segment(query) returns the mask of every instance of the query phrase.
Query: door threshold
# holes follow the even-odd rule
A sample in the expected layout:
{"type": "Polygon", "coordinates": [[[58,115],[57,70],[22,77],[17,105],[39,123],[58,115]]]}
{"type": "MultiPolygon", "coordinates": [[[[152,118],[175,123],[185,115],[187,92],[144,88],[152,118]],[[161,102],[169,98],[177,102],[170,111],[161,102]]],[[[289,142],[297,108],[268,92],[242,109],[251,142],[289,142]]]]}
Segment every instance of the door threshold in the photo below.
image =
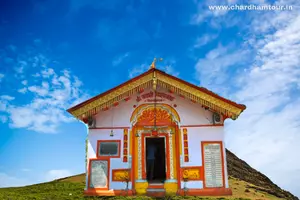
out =
{"type": "Polygon", "coordinates": [[[153,184],[149,183],[148,185],[148,189],[164,189],[164,184],[163,183],[159,183],[153,184]]]}

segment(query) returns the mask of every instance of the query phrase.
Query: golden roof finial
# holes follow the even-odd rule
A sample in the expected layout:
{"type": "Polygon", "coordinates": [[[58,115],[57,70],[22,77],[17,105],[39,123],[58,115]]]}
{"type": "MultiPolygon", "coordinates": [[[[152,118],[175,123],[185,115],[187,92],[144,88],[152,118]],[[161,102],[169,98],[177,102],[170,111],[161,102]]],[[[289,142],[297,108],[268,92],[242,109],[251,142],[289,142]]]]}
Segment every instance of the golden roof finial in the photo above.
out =
{"type": "MultiPolygon", "coordinates": [[[[151,65],[150,64],[150,69],[156,68],[156,66],[157,58],[154,58],[154,59],[151,65]]],[[[164,59],[160,58],[159,57],[159,61],[162,61],[164,59]]]]}

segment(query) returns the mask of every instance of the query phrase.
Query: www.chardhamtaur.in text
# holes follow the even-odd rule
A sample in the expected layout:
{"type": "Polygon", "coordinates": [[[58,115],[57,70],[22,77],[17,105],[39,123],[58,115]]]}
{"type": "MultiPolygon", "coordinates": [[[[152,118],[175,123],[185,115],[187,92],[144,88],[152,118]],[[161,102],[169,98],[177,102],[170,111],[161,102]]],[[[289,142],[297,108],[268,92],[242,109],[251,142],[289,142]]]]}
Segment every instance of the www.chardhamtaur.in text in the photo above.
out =
{"type": "Polygon", "coordinates": [[[265,10],[275,10],[273,11],[279,10],[277,11],[292,10],[293,8],[293,6],[291,5],[252,5],[254,4],[247,5],[243,5],[236,4],[232,5],[210,5],[208,6],[209,10],[221,10],[236,11],[234,10],[241,11],[248,11],[256,10],[260,11],[265,10]]]}

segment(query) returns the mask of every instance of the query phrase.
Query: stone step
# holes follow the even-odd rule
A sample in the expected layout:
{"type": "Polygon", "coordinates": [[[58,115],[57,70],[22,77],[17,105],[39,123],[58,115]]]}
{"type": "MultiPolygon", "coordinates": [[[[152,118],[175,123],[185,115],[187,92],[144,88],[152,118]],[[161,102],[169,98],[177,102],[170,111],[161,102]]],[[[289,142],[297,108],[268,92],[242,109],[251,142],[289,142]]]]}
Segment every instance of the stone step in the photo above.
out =
{"type": "Polygon", "coordinates": [[[161,189],[157,188],[153,189],[154,188],[148,188],[147,191],[147,196],[156,197],[164,197],[166,194],[165,189],[161,189]]]}
{"type": "Polygon", "coordinates": [[[147,191],[148,193],[148,191],[151,192],[165,192],[165,189],[161,188],[148,188],[147,191]]]}

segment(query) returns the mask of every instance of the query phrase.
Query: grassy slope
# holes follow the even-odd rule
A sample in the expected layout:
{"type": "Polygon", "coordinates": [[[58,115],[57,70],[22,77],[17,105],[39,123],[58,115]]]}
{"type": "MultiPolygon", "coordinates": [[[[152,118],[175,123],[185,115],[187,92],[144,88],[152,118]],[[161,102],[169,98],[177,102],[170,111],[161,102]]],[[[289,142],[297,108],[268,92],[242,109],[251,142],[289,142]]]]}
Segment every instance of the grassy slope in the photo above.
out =
{"type": "MultiPolygon", "coordinates": [[[[85,182],[84,174],[74,176],[46,183],[38,184],[29,186],[12,188],[0,188],[0,200],[29,200],[33,199],[38,200],[56,200],[79,199],[133,199],[154,199],[156,198],[144,197],[83,197],[83,190],[85,182]]],[[[233,191],[233,196],[229,197],[213,197],[215,198],[207,197],[173,197],[170,199],[233,199],[237,199],[241,200],[246,199],[265,200],[267,199],[276,200],[281,199],[274,196],[268,194],[262,191],[257,187],[253,185],[243,181],[233,178],[229,178],[230,186],[233,191]]]]}
{"type": "MultiPolygon", "coordinates": [[[[247,199],[260,200],[276,200],[280,199],[291,200],[300,200],[287,191],[283,190],[275,184],[267,177],[250,166],[244,161],[240,159],[228,150],[226,150],[227,164],[229,177],[229,184],[233,191],[233,195],[229,197],[177,197],[173,197],[170,199],[193,199],[197,200],[204,199],[232,199],[236,199],[243,200],[247,199]]],[[[0,200],[51,200],[84,199],[154,199],[156,198],[144,197],[85,197],[83,195],[83,191],[85,183],[85,174],[80,174],[80,175],[69,177],[46,183],[38,184],[29,186],[12,188],[0,188],[0,200]]],[[[123,194],[126,194],[125,190],[123,194]]]]}

